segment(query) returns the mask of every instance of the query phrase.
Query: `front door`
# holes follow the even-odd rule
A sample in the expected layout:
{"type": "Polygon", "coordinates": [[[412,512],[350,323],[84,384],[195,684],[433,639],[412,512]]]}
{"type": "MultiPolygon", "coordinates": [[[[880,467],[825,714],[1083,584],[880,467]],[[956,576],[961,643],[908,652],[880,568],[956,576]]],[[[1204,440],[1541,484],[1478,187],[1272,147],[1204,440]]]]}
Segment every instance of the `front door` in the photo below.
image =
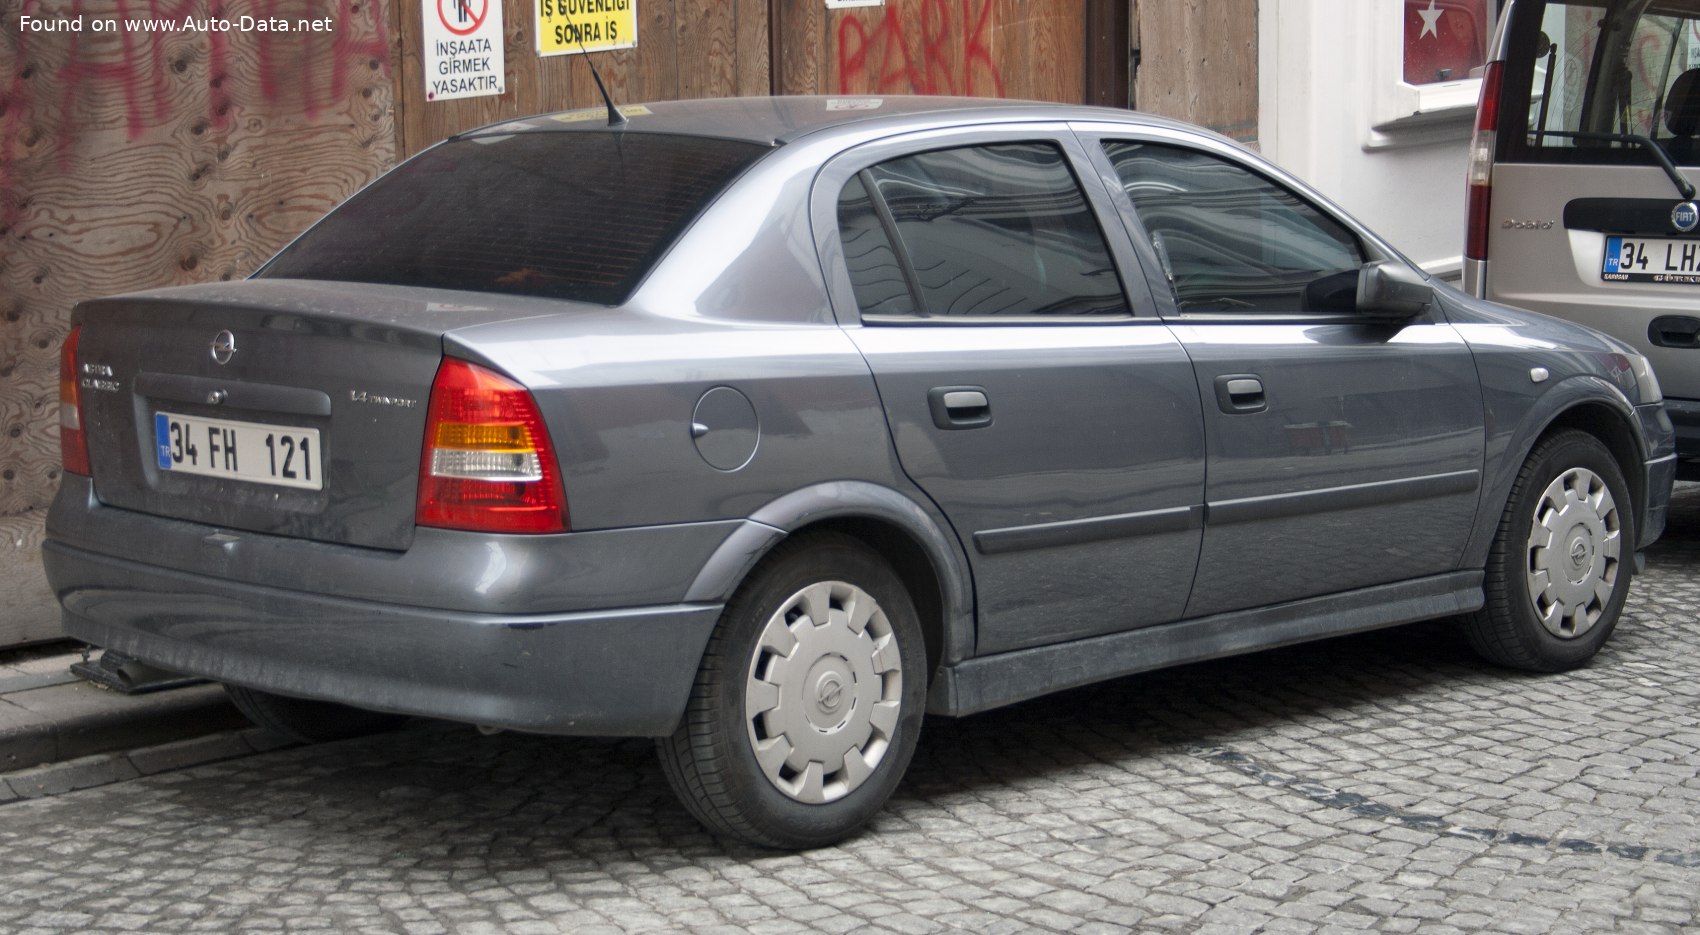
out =
{"type": "Polygon", "coordinates": [[[1288,188],[1230,155],[1166,143],[1109,139],[1100,142],[1164,271],[1171,293],[1164,315],[1191,358],[1203,404],[1207,441],[1207,516],[1197,579],[1185,615],[1196,617],[1443,573],[1456,569],[1478,505],[1484,449],[1483,405],[1471,350],[1433,304],[1413,318],[1393,323],[1356,310],[1357,272],[1368,257],[1363,242],[1347,225],[1288,188]]]}

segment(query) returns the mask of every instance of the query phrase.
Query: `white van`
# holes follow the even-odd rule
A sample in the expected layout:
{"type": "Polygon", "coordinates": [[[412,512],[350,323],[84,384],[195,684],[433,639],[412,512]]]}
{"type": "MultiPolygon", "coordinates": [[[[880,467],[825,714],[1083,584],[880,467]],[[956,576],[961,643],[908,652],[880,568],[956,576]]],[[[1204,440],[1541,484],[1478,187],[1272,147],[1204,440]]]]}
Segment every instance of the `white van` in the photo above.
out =
{"type": "Polygon", "coordinates": [[[1649,357],[1666,396],[1666,407],[1678,432],[1679,478],[1700,479],[1700,210],[1692,177],[1700,180],[1700,0],[1506,0],[1485,74],[1470,165],[1465,284],[1475,295],[1584,323],[1626,341],[1649,357]]]}

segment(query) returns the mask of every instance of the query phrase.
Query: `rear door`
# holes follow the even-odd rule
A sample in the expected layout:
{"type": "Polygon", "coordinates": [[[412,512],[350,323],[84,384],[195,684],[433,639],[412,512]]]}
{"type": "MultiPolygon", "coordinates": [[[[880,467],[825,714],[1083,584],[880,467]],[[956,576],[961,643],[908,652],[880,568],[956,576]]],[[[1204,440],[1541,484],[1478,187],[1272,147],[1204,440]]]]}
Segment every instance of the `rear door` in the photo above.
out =
{"type": "Polygon", "coordinates": [[[1177,619],[1184,609],[1197,559],[1202,510],[1203,440],[1198,394],[1183,349],[1156,317],[1142,281],[1119,275],[1133,263],[1125,242],[1106,238],[1097,217],[1109,207],[1102,186],[1080,184],[1077,144],[1061,126],[1024,125],[1015,130],[936,133],[863,147],[828,165],[815,186],[813,214],[837,314],[872,369],[903,469],[947,515],[967,551],[976,582],[979,654],[1068,640],[1177,619]]]}
{"type": "Polygon", "coordinates": [[[1614,335],[1644,352],[1653,363],[1676,419],[1700,420],[1700,212],[1647,147],[1656,145],[1688,179],[1700,179],[1700,0],[1520,0],[1508,7],[1498,51],[1503,71],[1487,233],[1486,262],[1467,270],[1479,295],[1576,321],[1614,335]]]}
{"type": "Polygon", "coordinates": [[[1108,126],[1081,129],[1108,176],[1117,179],[1128,200],[1129,226],[1148,240],[1164,274],[1160,307],[1190,356],[1203,406],[1207,444],[1206,522],[1197,578],[1185,615],[1191,618],[1454,571],[1476,515],[1484,450],[1482,398],[1471,351],[1433,305],[1412,319],[1391,323],[1357,313],[1357,271],[1370,256],[1357,233],[1290,187],[1240,159],[1225,147],[1190,146],[1183,136],[1138,139],[1108,126]]]}

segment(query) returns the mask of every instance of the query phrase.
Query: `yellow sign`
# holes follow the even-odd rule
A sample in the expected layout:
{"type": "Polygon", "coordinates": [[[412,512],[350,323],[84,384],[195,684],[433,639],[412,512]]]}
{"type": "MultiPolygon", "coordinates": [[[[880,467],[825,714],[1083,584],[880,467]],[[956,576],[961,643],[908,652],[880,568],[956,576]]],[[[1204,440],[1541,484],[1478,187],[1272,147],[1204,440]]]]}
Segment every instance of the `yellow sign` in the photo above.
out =
{"type": "Polygon", "coordinates": [[[539,55],[546,56],[636,47],[637,42],[637,0],[537,0],[537,34],[539,55]]]}

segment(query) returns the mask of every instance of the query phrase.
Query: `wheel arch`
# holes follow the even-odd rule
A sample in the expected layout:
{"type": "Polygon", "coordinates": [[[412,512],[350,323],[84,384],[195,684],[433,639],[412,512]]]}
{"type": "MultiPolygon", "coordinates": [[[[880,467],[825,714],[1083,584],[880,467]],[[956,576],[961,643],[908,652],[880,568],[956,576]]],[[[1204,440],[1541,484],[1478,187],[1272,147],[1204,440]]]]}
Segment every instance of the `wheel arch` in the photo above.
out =
{"type": "Polygon", "coordinates": [[[930,672],[968,657],[973,649],[973,590],[966,557],[946,521],[901,492],[877,484],[854,481],[839,481],[810,486],[773,500],[750,515],[749,522],[722,544],[689,589],[686,601],[727,601],[761,559],[782,543],[812,532],[833,531],[856,538],[887,561],[909,591],[922,625],[930,672]]]}
{"type": "Polygon", "coordinates": [[[1542,397],[1522,421],[1523,428],[1511,436],[1499,464],[1488,474],[1480,511],[1481,517],[1465,551],[1466,568],[1485,564],[1499,516],[1504,510],[1519,470],[1538,444],[1555,433],[1571,429],[1587,432],[1605,445],[1619,467],[1631,496],[1631,514],[1639,525],[1647,501],[1646,476],[1640,465],[1647,455],[1645,443],[1636,426],[1634,407],[1620,391],[1604,379],[1588,376],[1564,381],[1542,397]]]}
{"type": "Polygon", "coordinates": [[[1603,402],[1576,404],[1561,412],[1544,427],[1535,444],[1561,431],[1574,429],[1586,432],[1602,442],[1611,453],[1623,477],[1631,497],[1631,516],[1638,518],[1642,516],[1647,500],[1645,472],[1639,468],[1643,456],[1641,442],[1630,421],[1633,417],[1603,402]]]}

